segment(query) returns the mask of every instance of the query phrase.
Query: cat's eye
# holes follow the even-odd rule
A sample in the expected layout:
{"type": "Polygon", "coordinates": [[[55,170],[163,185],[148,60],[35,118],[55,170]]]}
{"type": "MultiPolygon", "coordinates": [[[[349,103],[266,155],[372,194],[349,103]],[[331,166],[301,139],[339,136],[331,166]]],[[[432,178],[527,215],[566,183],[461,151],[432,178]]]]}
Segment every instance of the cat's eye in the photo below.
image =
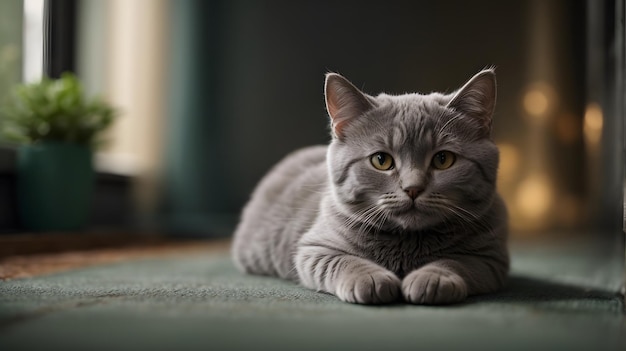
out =
{"type": "Polygon", "coordinates": [[[385,171],[393,169],[394,165],[394,161],[392,157],[388,154],[383,152],[377,152],[370,157],[371,164],[377,169],[383,171],[385,171]]]}
{"type": "Polygon", "coordinates": [[[454,153],[447,151],[441,151],[436,154],[435,155],[432,160],[432,166],[439,170],[444,170],[450,168],[454,163],[456,159],[456,157],[454,153]]]}

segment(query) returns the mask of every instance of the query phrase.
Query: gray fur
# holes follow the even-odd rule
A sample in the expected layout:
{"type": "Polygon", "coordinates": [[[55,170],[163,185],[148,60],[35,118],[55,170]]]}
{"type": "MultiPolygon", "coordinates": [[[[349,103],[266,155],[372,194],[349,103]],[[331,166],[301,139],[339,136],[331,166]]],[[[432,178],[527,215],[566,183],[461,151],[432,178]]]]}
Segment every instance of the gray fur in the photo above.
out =
{"type": "Polygon", "coordinates": [[[460,302],[470,295],[492,292],[501,287],[509,267],[506,208],[495,188],[499,152],[490,137],[491,122],[496,96],[494,71],[487,69],[477,74],[455,93],[448,95],[433,93],[428,95],[410,94],[395,96],[381,94],[375,97],[363,93],[338,74],[327,74],[325,94],[333,135],[330,145],[312,147],[294,152],[273,168],[258,186],[244,210],[234,237],[232,253],[238,267],[247,273],[276,276],[295,281],[309,288],[334,294],[344,301],[364,304],[389,303],[401,300],[417,304],[436,304],[460,302]],[[395,168],[382,172],[371,165],[370,156],[378,152],[385,152],[394,158],[395,168]],[[442,170],[434,168],[431,161],[436,153],[446,150],[456,154],[456,160],[450,168],[442,170]],[[417,197],[413,201],[408,189],[413,189],[417,197]]]}

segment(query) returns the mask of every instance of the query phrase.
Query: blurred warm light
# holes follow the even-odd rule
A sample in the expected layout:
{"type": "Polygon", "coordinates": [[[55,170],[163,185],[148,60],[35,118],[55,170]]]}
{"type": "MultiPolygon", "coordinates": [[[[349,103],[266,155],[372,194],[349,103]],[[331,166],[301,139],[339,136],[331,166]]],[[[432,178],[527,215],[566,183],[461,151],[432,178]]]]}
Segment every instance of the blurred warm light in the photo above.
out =
{"type": "Polygon", "coordinates": [[[544,82],[537,82],[530,85],[527,89],[522,102],[524,110],[529,116],[537,118],[545,118],[553,108],[556,102],[556,96],[551,86],[544,82]]]}
{"type": "Polygon", "coordinates": [[[539,117],[545,114],[548,109],[548,99],[546,95],[542,92],[537,90],[530,90],[524,97],[524,107],[527,113],[533,116],[539,117]]]}
{"type": "Polygon", "coordinates": [[[532,175],[520,183],[516,193],[516,205],[521,215],[528,219],[537,220],[543,217],[550,209],[553,199],[553,194],[548,179],[543,175],[532,175]]]}
{"type": "Polygon", "coordinates": [[[583,129],[585,140],[589,146],[597,146],[601,138],[602,133],[603,121],[603,115],[601,107],[596,103],[591,103],[587,106],[584,118],[584,124],[583,129]]]}
{"type": "Polygon", "coordinates": [[[496,146],[498,146],[500,153],[500,160],[498,174],[498,180],[501,182],[509,182],[513,180],[515,176],[518,172],[520,161],[520,155],[518,149],[514,146],[510,144],[504,143],[500,143],[496,146]]]}

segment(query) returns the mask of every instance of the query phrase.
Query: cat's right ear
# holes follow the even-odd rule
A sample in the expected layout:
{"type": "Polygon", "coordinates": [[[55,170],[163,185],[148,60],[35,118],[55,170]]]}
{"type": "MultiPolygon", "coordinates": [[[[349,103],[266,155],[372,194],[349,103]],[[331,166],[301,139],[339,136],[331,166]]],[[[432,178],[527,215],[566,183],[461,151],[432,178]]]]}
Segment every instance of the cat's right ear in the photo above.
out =
{"type": "Polygon", "coordinates": [[[494,112],[496,100],[496,79],[493,67],[482,71],[474,76],[457,92],[448,105],[450,107],[473,118],[477,123],[478,128],[484,137],[490,137],[492,126],[492,117],[494,112]]]}
{"type": "Polygon", "coordinates": [[[334,138],[342,139],[344,136],[344,128],[351,120],[358,117],[368,111],[373,107],[372,101],[368,97],[344,77],[335,73],[327,73],[325,83],[325,93],[326,107],[331,120],[331,126],[334,138]]]}

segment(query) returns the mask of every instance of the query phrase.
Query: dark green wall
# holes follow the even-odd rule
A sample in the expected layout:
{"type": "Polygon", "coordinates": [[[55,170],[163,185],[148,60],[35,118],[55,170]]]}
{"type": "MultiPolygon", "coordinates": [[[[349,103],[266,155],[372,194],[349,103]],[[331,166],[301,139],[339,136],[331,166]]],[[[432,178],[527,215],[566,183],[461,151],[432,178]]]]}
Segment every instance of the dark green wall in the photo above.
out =
{"type": "MultiPolygon", "coordinates": [[[[229,232],[227,227],[234,222],[255,184],[270,167],[288,152],[302,146],[327,142],[329,138],[323,95],[324,73],[331,71],[342,73],[367,92],[376,93],[383,91],[390,93],[444,91],[451,92],[477,71],[489,65],[497,66],[499,93],[495,125],[495,138],[523,142],[525,123],[520,116],[519,100],[529,74],[529,30],[532,25],[528,1],[329,1],[294,1],[284,0],[262,1],[227,0],[199,1],[172,1],[173,31],[172,116],[168,144],[165,213],[173,230],[212,234],[229,232]]],[[[578,66],[565,62],[559,74],[576,77],[578,66]]],[[[582,48],[566,42],[564,47],[574,53],[582,48]]],[[[568,100],[581,95],[579,90],[569,90],[568,100]]],[[[560,31],[568,34],[572,27],[566,22],[560,31]]],[[[575,19],[578,14],[574,12],[565,14],[575,19]]]]}

